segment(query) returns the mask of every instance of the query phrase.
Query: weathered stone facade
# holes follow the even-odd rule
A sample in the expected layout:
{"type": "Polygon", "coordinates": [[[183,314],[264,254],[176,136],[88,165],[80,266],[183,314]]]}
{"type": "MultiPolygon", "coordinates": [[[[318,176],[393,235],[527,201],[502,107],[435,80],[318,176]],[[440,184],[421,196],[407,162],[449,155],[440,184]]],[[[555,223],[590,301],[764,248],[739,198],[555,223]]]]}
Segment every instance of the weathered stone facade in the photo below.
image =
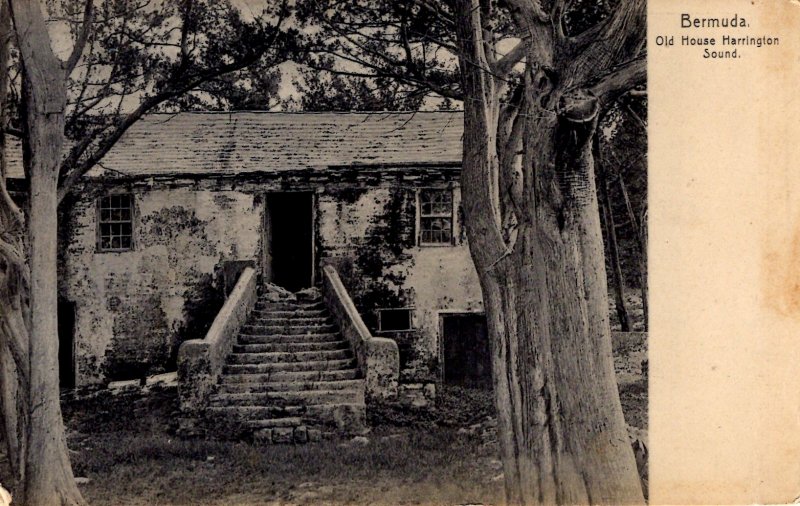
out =
{"type": "Polygon", "coordinates": [[[132,378],[164,371],[174,367],[175,352],[180,341],[190,338],[194,329],[205,329],[222,304],[219,273],[223,261],[252,258],[259,252],[260,204],[258,195],[229,190],[207,191],[190,186],[162,187],[141,183],[87,185],[87,190],[70,206],[62,223],[64,227],[59,296],[75,303],[74,352],[77,385],[132,378]],[[134,196],[134,247],[128,252],[99,252],[97,244],[97,198],[108,192],[128,192],[134,196]]]}
{"type": "Polygon", "coordinates": [[[263,230],[265,203],[269,193],[286,190],[314,192],[316,269],[328,263],[335,265],[370,331],[376,336],[394,338],[400,347],[402,378],[408,382],[433,381],[439,373],[439,311],[480,312],[480,293],[459,218],[458,167],[407,167],[402,170],[350,169],[333,175],[324,173],[266,174],[258,176],[215,178],[150,178],[86,183],[65,211],[62,250],[61,297],[75,303],[75,352],[77,385],[84,385],[157,373],[172,368],[178,344],[187,339],[200,338],[223,303],[221,271],[225,262],[249,260],[260,266],[265,240],[263,230]],[[97,243],[98,198],[112,193],[132,194],[135,211],[133,221],[134,247],[128,252],[100,252],[97,243]],[[418,246],[418,198],[420,188],[439,188],[453,191],[454,241],[443,246],[418,246]],[[378,309],[411,308],[413,330],[382,333],[377,324],[378,309]]]}
{"type": "Polygon", "coordinates": [[[225,291],[231,289],[231,262],[250,262],[265,281],[274,281],[272,248],[277,242],[270,234],[277,219],[292,228],[296,216],[271,210],[270,194],[302,192],[311,204],[312,282],[320,286],[323,265],[333,264],[372,335],[396,340],[400,351],[401,382],[412,384],[437,382],[441,377],[441,314],[481,312],[481,296],[462,226],[459,183],[463,121],[460,113],[335,113],[299,114],[248,113],[152,115],[134,125],[96,168],[88,174],[62,205],[59,294],[71,316],[73,360],[77,386],[136,378],[174,369],[178,344],[188,339],[202,338],[224,302],[225,291]],[[449,196],[448,239],[437,245],[420,246],[420,191],[443,189],[449,196]],[[132,205],[130,248],[108,236],[121,233],[104,207],[109,195],[127,195],[132,205]],[[408,309],[409,327],[391,332],[379,325],[381,309],[408,309]]]}

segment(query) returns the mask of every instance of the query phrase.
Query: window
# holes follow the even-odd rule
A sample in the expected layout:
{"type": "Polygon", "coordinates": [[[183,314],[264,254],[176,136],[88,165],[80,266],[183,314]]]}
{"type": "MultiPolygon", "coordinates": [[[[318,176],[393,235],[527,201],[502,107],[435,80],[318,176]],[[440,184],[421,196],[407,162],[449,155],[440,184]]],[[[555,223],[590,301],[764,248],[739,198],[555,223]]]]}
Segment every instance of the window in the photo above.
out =
{"type": "Polygon", "coordinates": [[[411,309],[406,308],[402,309],[378,309],[378,323],[379,331],[406,331],[413,330],[411,315],[411,309]]]}
{"type": "Polygon", "coordinates": [[[453,206],[452,191],[448,189],[422,189],[419,195],[420,214],[419,229],[419,245],[452,245],[453,229],[453,206]]]}
{"type": "Polygon", "coordinates": [[[126,251],[132,249],[133,241],[133,199],[131,195],[112,195],[100,198],[98,203],[99,213],[98,247],[99,251],[126,251]]]}

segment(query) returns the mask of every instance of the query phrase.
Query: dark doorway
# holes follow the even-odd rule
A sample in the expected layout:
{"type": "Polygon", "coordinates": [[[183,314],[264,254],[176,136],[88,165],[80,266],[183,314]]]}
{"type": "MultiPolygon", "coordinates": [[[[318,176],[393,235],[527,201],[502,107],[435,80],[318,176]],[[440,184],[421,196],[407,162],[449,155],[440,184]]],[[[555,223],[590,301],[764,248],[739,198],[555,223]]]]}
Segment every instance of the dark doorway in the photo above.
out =
{"type": "Polygon", "coordinates": [[[57,307],[59,350],[59,379],[61,388],[73,388],[75,384],[74,357],[75,306],[75,303],[64,299],[59,299],[57,307]]]}
{"type": "Polygon", "coordinates": [[[442,316],[443,347],[444,363],[444,383],[459,385],[474,388],[490,389],[492,384],[491,371],[491,357],[485,316],[481,314],[455,314],[442,316]]]}
{"type": "Polygon", "coordinates": [[[288,192],[286,193],[271,193],[267,195],[267,209],[264,226],[266,243],[264,272],[266,280],[294,292],[313,285],[314,258],[313,245],[313,193],[288,192]]]}

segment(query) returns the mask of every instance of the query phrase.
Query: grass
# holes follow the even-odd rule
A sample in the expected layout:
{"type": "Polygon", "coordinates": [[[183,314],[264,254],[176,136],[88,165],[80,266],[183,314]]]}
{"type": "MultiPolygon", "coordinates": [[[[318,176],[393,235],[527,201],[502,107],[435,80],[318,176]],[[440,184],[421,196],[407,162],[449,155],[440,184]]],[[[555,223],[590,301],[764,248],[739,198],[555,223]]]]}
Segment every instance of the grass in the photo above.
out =
{"type": "Polygon", "coordinates": [[[245,505],[302,504],[438,504],[497,503],[502,491],[500,480],[491,480],[500,473],[495,448],[480,443],[475,436],[459,434],[453,429],[416,427],[400,429],[374,429],[364,444],[345,439],[326,440],[318,444],[291,446],[287,445],[257,446],[242,443],[201,440],[179,440],[160,433],[111,432],[92,436],[83,440],[72,461],[77,475],[90,477],[92,481],[81,488],[92,505],[167,505],[190,504],[205,505],[238,504],[245,505]]]}
{"type": "MultiPolygon", "coordinates": [[[[145,399],[138,394],[113,396],[107,392],[79,401],[64,402],[74,474],[91,480],[79,486],[92,506],[162,505],[365,505],[369,504],[420,505],[501,504],[503,479],[495,436],[486,421],[494,415],[491,392],[450,387],[439,392],[437,406],[429,411],[416,413],[390,406],[378,406],[370,412],[371,431],[361,443],[348,438],[327,439],[315,444],[259,446],[241,442],[205,440],[183,440],[173,436],[178,411],[175,389],[151,392],[145,399]]],[[[628,424],[647,429],[647,376],[642,374],[640,363],[646,352],[644,343],[616,349],[621,402],[628,424]]]]}
{"type": "MultiPolygon", "coordinates": [[[[502,500],[502,474],[495,441],[486,421],[493,413],[489,392],[451,388],[441,393],[439,405],[429,416],[411,420],[406,416],[395,418],[392,411],[383,412],[380,423],[361,442],[348,438],[327,439],[317,444],[259,446],[240,442],[205,440],[183,440],[170,435],[166,419],[174,415],[168,401],[165,409],[149,409],[136,415],[131,412],[126,424],[119,423],[119,417],[98,424],[98,413],[91,410],[70,420],[70,443],[75,474],[92,480],[80,488],[92,506],[161,505],[365,505],[369,504],[420,505],[500,504],[502,500]],[[463,428],[477,425],[478,429],[465,434],[463,428]]],[[[628,422],[646,428],[646,380],[621,386],[621,397],[628,422]]]]}

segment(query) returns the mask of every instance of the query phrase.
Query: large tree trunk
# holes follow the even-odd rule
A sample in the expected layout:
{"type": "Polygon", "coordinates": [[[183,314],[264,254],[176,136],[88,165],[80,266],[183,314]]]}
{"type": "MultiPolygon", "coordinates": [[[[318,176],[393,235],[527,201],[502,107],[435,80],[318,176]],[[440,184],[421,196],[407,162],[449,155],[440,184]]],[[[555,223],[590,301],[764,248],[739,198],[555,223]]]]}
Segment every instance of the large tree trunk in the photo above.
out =
{"type": "MultiPolygon", "coordinates": [[[[510,504],[623,504],[643,502],[641,487],[621,408],[613,365],[608,314],[608,302],[603,249],[590,150],[574,146],[580,155],[573,158],[555,144],[568,132],[557,132],[563,126],[538,123],[528,127],[529,164],[546,164],[557,158],[562,166],[558,183],[565,191],[565,202],[550,202],[540,180],[534,183],[540,190],[521,229],[515,251],[489,269],[476,254],[493,349],[494,384],[498,409],[507,498],[510,504]]],[[[480,234],[469,234],[472,252],[485,248],[480,234]]],[[[591,126],[578,133],[583,139],[593,134],[591,126]]],[[[468,213],[467,226],[472,229],[468,213]]]]}
{"type": "Polygon", "coordinates": [[[641,48],[644,2],[636,0],[626,5],[605,24],[608,35],[598,34],[598,47],[589,46],[580,58],[566,54],[571,43],[536,1],[512,0],[515,23],[527,33],[523,98],[517,104],[517,114],[500,114],[501,97],[510,106],[499,69],[506,67],[492,57],[491,34],[481,18],[490,15],[491,4],[476,0],[460,0],[456,8],[465,115],[462,198],[470,249],[481,283],[493,356],[493,376],[507,501],[511,504],[624,504],[645,502],[619,398],[613,362],[608,312],[608,293],[592,153],[599,110],[628,84],[644,78],[644,65],[639,61],[612,71],[614,57],[624,59],[641,48]],[[521,184],[513,186],[515,168],[502,162],[514,158],[509,152],[498,157],[498,150],[522,148],[521,184]],[[508,210],[498,204],[497,190],[515,192],[508,210]],[[503,234],[506,223],[518,222],[515,234],[503,234]],[[518,131],[522,124],[519,147],[506,132],[518,131]],[[509,129],[500,118],[516,123],[509,129]]]}
{"type": "MultiPolygon", "coordinates": [[[[25,259],[24,236],[24,218],[20,210],[11,198],[6,186],[7,166],[5,157],[6,141],[5,134],[0,130],[0,417],[1,437],[4,444],[14,481],[10,485],[17,493],[18,503],[23,500],[25,450],[28,412],[28,346],[29,314],[27,304],[28,284],[28,271],[25,259]]],[[[8,74],[11,36],[11,21],[8,4],[4,2],[0,4],[0,126],[4,127],[8,121],[5,115],[8,90],[8,74]]]]}
{"type": "Polygon", "coordinates": [[[617,318],[620,324],[620,330],[628,333],[631,329],[629,315],[625,299],[625,283],[620,261],[619,246],[617,238],[616,225],[610,200],[607,175],[603,162],[600,158],[599,136],[595,134],[593,142],[593,155],[595,159],[600,211],[605,225],[607,247],[613,280],[613,288],[617,318]]]}
{"type": "Polygon", "coordinates": [[[648,328],[649,313],[648,296],[647,257],[647,238],[646,209],[642,216],[641,220],[637,219],[622,175],[620,173],[618,180],[620,191],[626,206],[628,218],[634,229],[637,248],[640,283],[643,311],[643,330],[647,332],[648,328]]]}
{"type": "Polygon", "coordinates": [[[23,68],[23,95],[27,144],[24,151],[30,186],[30,197],[28,205],[28,257],[30,269],[30,305],[32,314],[29,344],[30,376],[29,402],[32,407],[29,420],[25,477],[25,503],[39,506],[84,504],[74,480],[67,449],[59,395],[57,311],[57,184],[64,134],[64,114],[66,102],[65,75],[60,62],[51,49],[50,42],[40,3],[27,0],[10,0],[23,68]]]}

